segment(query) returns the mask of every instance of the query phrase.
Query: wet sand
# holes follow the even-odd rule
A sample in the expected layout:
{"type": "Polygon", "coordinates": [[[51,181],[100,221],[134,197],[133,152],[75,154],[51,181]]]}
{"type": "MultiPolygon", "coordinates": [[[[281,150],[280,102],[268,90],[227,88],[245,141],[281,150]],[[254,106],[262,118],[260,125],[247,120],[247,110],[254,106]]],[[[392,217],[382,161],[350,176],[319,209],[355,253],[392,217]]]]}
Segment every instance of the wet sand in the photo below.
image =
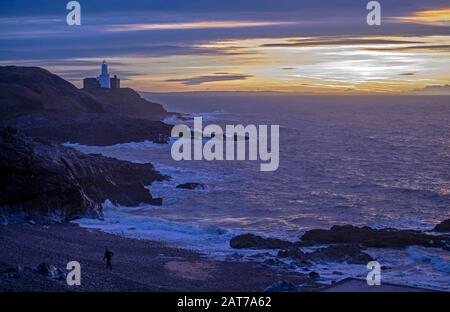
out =
{"type": "Polygon", "coordinates": [[[25,268],[18,278],[0,277],[0,291],[261,291],[276,281],[285,280],[301,286],[302,290],[311,290],[318,288],[306,275],[258,267],[255,263],[243,262],[215,261],[207,259],[206,256],[192,251],[171,247],[159,242],[127,238],[101,232],[97,230],[85,229],[73,224],[58,224],[49,226],[35,225],[14,225],[0,226],[0,272],[12,266],[21,266],[25,268]],[[43,262],[56,266],[66,272],[66,263],[76,260],[81,263],[81,286],[68,286],[65,280],[52,280],[30,270],[43,262]],[[106,269],[102,259],[106,246],[114,252],[112,273],[106,269]]]}

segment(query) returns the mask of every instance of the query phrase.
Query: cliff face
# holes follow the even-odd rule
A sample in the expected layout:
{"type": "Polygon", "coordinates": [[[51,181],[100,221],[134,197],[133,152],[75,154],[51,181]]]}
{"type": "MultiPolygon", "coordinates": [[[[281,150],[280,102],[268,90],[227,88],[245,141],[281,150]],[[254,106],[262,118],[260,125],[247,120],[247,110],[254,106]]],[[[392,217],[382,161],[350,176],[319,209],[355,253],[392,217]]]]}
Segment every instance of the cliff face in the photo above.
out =
{"type": "Polygon", "coordinates": [[[141,142],[147,140],[166,144],[170,136],[171,126],[166,124],[161,121],[154,121],[135,118],[125,117],[115,114],[77,114],[55,113],[50,114],[41,112],[41,113],[22,115],[15,118],[7,120],[0,124],[17,128],[26,135],[62,143],[67,142],[78,143],[86,145],[105,146],[129,142],[141,142]]]}
{"type": "Polygon", "coordinates": [[[2,128],[0,132],[0,189],[0,207],[8,213],[40,219],[50,219],[67,220],[83,216],[102,217],[102,203],[108,198],[113,204],[134,206],[141,203],[154,204],[160,204],[160,199],[154,199],[145,187],[155,181],[167,178],[157,172],[151,164],[136,164],[96,155],[87,155],[70,148],[65,147],[39,139],[35,139],[21,135],[13,128],[2,128]]]}
{"type": "Polygon", "coordinates": [[[42,68],[34,67],[0,66],[0,125],[9,126],[20,129],[26,135],[47,139],[57,142],[74,142],[91,145],[111,145],[124,142],[149,140],[163,143],[167,142],[170,133],[171,127],[160,121],[168,115],[164,108],[159,104],[146,101],[136,92],[130,88],[116,89],[101,89],[93,91],[80,90],[68,82],[42,68]]]}
{"type": "Polygon", "coordinates": [[[0,213],[5,212],[9,215],[24,215],[39,219],[55,218],[65,220],[87,215],[102,217],[102,203],[107,199],[116,204],[134,206],[140,203],[161,204],[161,199],[154,199],[145,187],[153,182],[165,178],[149,164],[136,164],[96,155],[87,155],[59,144],[66,141],[90,145],[111,145],[124,142],[149,140],[166,144],[172,128],[161,121],[167,114],[161,105],[145,101],[132,89],[108,90],[100,90],[95,94],[78,89],[70,83],[46,70],[34,67],[0,66],[0,189],[0,213]]]}
{"type": "Polygon", "coordinates": [[[122,116],[126,116],[138,118],[147,118],[153,120],[159,120],[165,117],[167,111],[159,104],[150,102],[142,98],[137,92],[130,88],[121,88],[119,89],[103,89],[87,90],[83,89],[83,91],[93,96],[103,104],[104,109],[108,112],[121,115],[122,116]]]}

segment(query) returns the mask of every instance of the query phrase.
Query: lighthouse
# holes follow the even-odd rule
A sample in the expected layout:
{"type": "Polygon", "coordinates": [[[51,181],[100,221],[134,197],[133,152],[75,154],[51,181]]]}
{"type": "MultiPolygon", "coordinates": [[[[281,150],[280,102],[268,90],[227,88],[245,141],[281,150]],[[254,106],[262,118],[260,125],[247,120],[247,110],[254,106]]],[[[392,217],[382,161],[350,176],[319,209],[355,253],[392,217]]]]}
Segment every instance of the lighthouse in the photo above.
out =
{"type": "Polygon", "coordinates": [[[101,74],[97,77],[97,81],[99,82],[101,88],[110,88],[110,76],[108,72],[108,65],[105,60],[102,62],[101,69],[101,74]]]}
{"type": "Polygon", "coordinates": [[[104,60],[101,65],[101,70],[100,75],[95,78],[88,77],[83,79],[83,88],[87,90],[94,91],[100,89],[120,89],[120,79],[115,74],[111,79],[108,69],[108,63],[104,60]]]}

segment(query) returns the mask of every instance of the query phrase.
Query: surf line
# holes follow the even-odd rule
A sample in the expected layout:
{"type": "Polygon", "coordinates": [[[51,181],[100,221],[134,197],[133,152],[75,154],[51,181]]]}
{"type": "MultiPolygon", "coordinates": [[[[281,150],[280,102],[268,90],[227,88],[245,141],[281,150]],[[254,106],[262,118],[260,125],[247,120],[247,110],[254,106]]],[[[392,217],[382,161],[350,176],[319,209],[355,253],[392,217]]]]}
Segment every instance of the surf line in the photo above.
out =
{"type": "Polygon", "coordinates": [[[203,122],[202,117],[194,117],[194,125],[192,131],[189,126],[182,124],[175,125],[172,129],[171,136],[176,139],[171,148],[171,156],[175,161],[188,160],[204,160],[211,161],[216,160],[220,161],[249,160],[254,161],[261,160],[260,171],[274,171],[278,169],[279,163],[279,125],[270,125],[270,143],[269,140],[269,125],[258,125],[250,124],[246,126],[242,125],[225,125],[225,132],[220,125],[214,124],[210,124],[203,128],[203,122]]]}

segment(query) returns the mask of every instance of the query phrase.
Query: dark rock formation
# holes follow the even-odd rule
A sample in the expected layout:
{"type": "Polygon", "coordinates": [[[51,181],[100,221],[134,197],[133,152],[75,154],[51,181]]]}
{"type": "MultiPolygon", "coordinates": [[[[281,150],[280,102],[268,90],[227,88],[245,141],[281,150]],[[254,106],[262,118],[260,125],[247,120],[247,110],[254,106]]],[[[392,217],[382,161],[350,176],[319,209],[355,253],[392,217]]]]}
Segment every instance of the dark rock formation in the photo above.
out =
{"type": "Polygon", "coordinates": [[[344,262],[354,264],[366,264],[374,259],[371,256],[363,252],[359,246],[355,245],[336,245],[318,249],[310,253],[305,253],[300,250],[296,248],[292,248],[287,250],[280,250],[278,253],[278,257],[285,258],[290,258],[294,260],[299,264],[307,265],[313,262],[344,262]]]}
{"type": "Polygon", "coordinates": [[[275,282],[269,286],[265,289],[264,288],[264,292],[299,292],[299,287],[293,284],[283,280],[275,282]]]}
{"type": "Polygon", "coordinates": [[[202,190],[205,189],[205,185],[201,183],[195,182],[187,182],[189,183],[185,183],[177,185],[176,188],[186,189],[193,190],[198,189],[202,190]]]}
{"type": "Polygon", "coordinates": [[[104,146],[130,142],[141,142],[146,140],[158,143],[167,143],[170,136],[170,132],[172,127],[160,121],[154,121],[142,119],[137,119],[110,114],[94,114],[96,113],[84,114],[48,113],[44,112],[14,117],[14,119],[0,120],[0,124],[17,128],[26,135],[60,143],[69,142],[90,145],[104,146]]]}
{"type": "Polygon", "coordinates": [[[273,238],[263,238],[263,237],[251,234],[241,234],[243,235],[238,235],[234,237],[230,240],[230,247],[237,249],[284,249],[292,247],[295,245],[294,243],[273,238]]]}
{"type": "Polygon", "coordinates": [[[36,218],[41,216],[63,220],[67,220],[86,215],[90,216],[101,217],[102,213],[101,203],[108,199],[114,204],[127,205],[136,205],[140,203],[158,204],[160,200],[152,198],[151,194],[144,186],[151,184],[154,180],[161,180],[165,177],[158,173],[151,164],[137,164],[97,155],[87,155],[70,148],[65,147],[39,139],[35,139],[21,135],[11,128],[5,128],[0,131],[0,189],[0,206],[9,213],[17,213],[36,218]]]}
{"type": "Polygon", "coordinates": [[[447,219],[438,224],[434,227],[433,231],[438,232],[450,232],[450,219],[447,219]]]}
{"type": "Polygon", "coordinates": [[[92,93],[78,89],[72,84],[42,68],[34,67],[0,66],[0,124],[17,128],[27,135],[57,142],[69,142],[91,145],[111,145],[119,143],[144,141],[149,140],[160,143],[167,143],[172,127],[160,121],[168,115],[160,104],[149,102],[140,97],[134,90],[128,88],[120,89],[100,89],[92,93]]]}
{"type": "Polygon", "coordinates": [[[112,113],[124,116],[143,118],[152,118],[157,121],[165,117],[166,111],[160,104],[149,102],[142,98],[137,92],[130,88],[112,89],[100,89],[92,91],[80,90],[67,81],[57,76],[42,68],[36,67],[4,66],[0,66],[0,93],[2,100],[0,111],[8,113],[37,110],[54,111],[58,111],[112,113]]]}
{"type": "Polygon", "coordinates": [[[130,88],[121,88],[119,89],[105,89],[83,90],[96,98],[99,102],[103,103],[103,106],[106,112],[117,114],[124,116],[139,118],[147,118],[155,120],[159,120],[168,114],[161,104],[150,102],[141,97],[137,92],[130,88]]]}
{"type": "Polygon", "coordinates": [[[295,248],[289,248],[291,249],[284,250],[280,250],[277,255],[278,257],[283,258],[301,259],[300,260],[306,259],[306,254],[299,249],[295,248]]]}
{"type": "Polygon", "coordinates": [[[150,202],[148,202],[152,205],[157,206],[162,206],[163,202],[163,199],[158,197],[159,198],[152,198],[150,202]]]}
{"type": "Polygon", "coordinates": [[[273,266],[282,264],[283,263],[279,260],[275,258],[270,258],[265,260],[264,259],[263,263],[269,266],[273,266]]]}
{"type": "Polygon", "coordinates": [[[412,245],[420,245],[426,247],[439,247],[449,249],[449,238],[442,236],[436,236],[422,233],[417,231],[409,230],[387,229],[373,229],[369,227],[355,227],[351,225],[346,225],[342,226],[334,226],[329,230],[316,229],[308,231],[300,238],[305,242],[320,244],[360,244],[367,247],[386,248],[401,248],[412,245]]]}
{"type": "Polygon", "coordinates": [[[345,262],[351,264],[363,264],[365,265],[369,262],[374,260],[371,256],[366,253],[362,251],[360,247],[356,245],[336,245],[334,246],[330,246],[325,248],[321,248],[311,253],[307,254],[308,259],[315,262],[345,262]]]}

